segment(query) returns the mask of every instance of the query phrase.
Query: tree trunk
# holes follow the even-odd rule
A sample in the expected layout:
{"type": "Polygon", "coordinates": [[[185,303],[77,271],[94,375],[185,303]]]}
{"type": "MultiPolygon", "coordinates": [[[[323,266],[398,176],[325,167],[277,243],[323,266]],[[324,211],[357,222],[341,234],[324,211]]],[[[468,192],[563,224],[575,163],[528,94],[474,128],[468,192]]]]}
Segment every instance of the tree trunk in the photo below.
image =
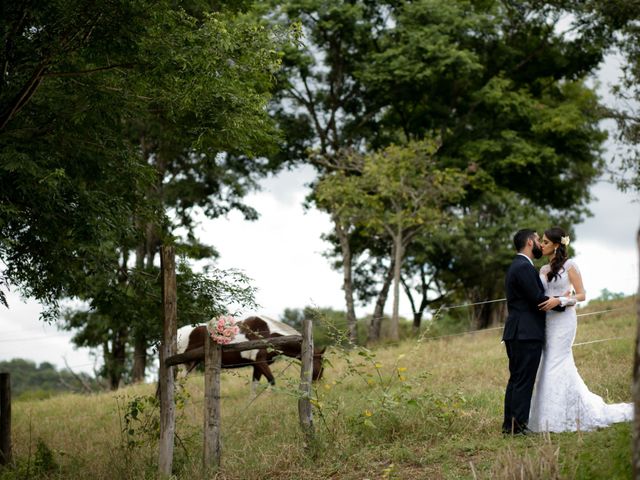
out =
{"type": "Polygon", "coordinates": [[[147,356],[147,342],[143,335],[139,334],[135,339],[134,348],[134,360],[132,370],[132,383],[140,383],[144,381],[146,368],[147,356]]]}
{"type": "Polygon", "coordinates": [[[473,317],[474,321],[474,329],[477,330],[486,329],[491,323],[493,317],[492,312],[492,304],[481,304],[472,306],[473,317]]]}
{"type": "Polygon", "coordinates": [[[393,308],[391,322],[390,337],[392,341],[399,341],[399,309],[400,287],[400,280],[402,261],[404,251],[401,234],[399,232],[394,239],[394,252],[393,297],[393,308]]]}
{"type": "Polygon", "coordinates": [[[384,315],[384,309],[393,277],[394,267],[395,264],[392,262],[385,276],[384,282],[377,299],[376,303],[369,328],[368,337],[368,343],[374,343],[380,340],[381,332],[381,325],[384,315]]]}
{"type": "Polygon", "coordinates": [[[410,286],[401,278],[404,291],[409,301],[412,310],[413,318],[413,333],[418,335],[421,325],[422,319],[427,308],[430,304],[443,298],[441,293],[437,298],[430,300],[428,297],[431,281],[427,282],[424,263],[420,267],[421,292],[420,299],[420,304],[417,308],[410,286]]]}
{"type": "Polygon", "coordinates": [[[355,311],[355,306],[353,296],[352,261],[352,256],[348,234],[338,219],[334,217],[335,230],[340,242],[343,260],[343,288],[347,310],[347,323],[349,339],[353,344],[357,343],[357,321],[355,311]]]}
{"type": "Polygon", "coordinates": [[[504,316],[505,302],[479,303],[489,299],[491,300],[497,297],[499,295],[493,290],[490,291],[489,291],[471,293],[470,298],[472,303],[477,302],[480,304],[471,306],[473,322],[473,328],[476,330],[486,329],[501,322],[502,317],[504,316]]]}
{"type": "Polygon", "coordinates": [[[420,330],[422,318],[423,316],[424,310],[413,311],[413,325],[412,323],[414,333],[418,332],[420,330]]]}
{"type": "Polygon", "coordinates": [[[121,329],[114,333],[114,334],[109,362],[107,363],[110,388],[115,391],[119,388],[123,373],[125,368],[126,356],[126,347],[127,333],[125,328],[121,328],[121,329]]]}

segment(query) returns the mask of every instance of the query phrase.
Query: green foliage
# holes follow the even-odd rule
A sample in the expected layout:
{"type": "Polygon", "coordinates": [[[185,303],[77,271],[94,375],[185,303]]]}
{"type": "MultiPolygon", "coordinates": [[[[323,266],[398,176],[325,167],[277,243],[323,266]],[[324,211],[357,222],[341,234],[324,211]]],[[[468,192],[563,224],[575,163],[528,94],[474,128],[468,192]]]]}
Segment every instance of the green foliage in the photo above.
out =
{"type": "MultiPolygon", "coordinates": [[[[158,268],[139,270],[133,269],[128,272],[127,281],[113,285],[96,284],[96,288],[90,292],[89,309],[77,309],[66,312],[64,328],[75,332],[73,341],[76,345],[91,348],[102,348],[105,361],[100,373],[112,382],[112,388],[117,388],[120,378],[127,383],[133,380],[130,373],[131,361],[129,353],[118,349],[138,338],[145,338],[145,345],[154,345],[162,339],[162,315],[161,286],[157,280],[161,274],[158,268]]],[[[226,271],[208,267],[202,272],[194,272],[184,259],[177,264],[177,299],[178,326],[202,323],[218,315],[232,313],[234,308],[242,309],[254,307],[254,288],[243,273],[233,270],[226,271]]],[[[147,352],[150,358],[154,356],[155,352],[147,352]]]]}
{"type": "Polygon", "coordinates": [[[278,24],[299,26],[302,35],[301,42],[289,45],[284,51],[283,64],[279,74],[273,116],[285,134],[281,155],[288,159],[305,162],[310,161],[320,167],[321,163],[317,162],[316,151],[323,155],[335,154],[341,149],[352,147],[362,139],[362,130],[368,128],[371,121],[370,113],[364,110],[366,98],[356,75],[359,66],[368,61],[368,55],[378,46],[373,35],[376,30],[384,28],[388,13],[385,2],[370,2],[358,0],[352,2],[307,0],[271,1],[275,14],[269,18],[278,24]]]}
{"type": "MultiPolygon", "coordinates": [[[[0,287],[12,284],[51,307],[44,315],[47,320],[59,317],[58,299],[67,296],[87,301],[92,311],[67,312],[68,328],[83,327],[76,337],[78,345],[101,346],[111,386],[116,389],[123,375],[127,378],[129,350],[135,345],[134,367],[159,333],[161,300],[155,259],[161,244],[176,242],[180,252],[198,260],[215,255],[215,249],[200,243],[194,234],[194,210],[213,217],[238,209],[249,219],[257,218],[255,210],[243,204],[242,199],[256,184],[257,179],[279,165],[260,157],[273,152],[278,135],[265,110],[281,60],[280,48],[292,40],[294,30],[266,27],[248,2],[131,2],[109,1],[99,7],[83,0],[61,0],[40,8],[27,3],[3,6],[0,25],[6,47],[0,53],[3,66],[0,96],[0,256],[5,266],[0,273],[0,287]],[[175,232],[182,226],[184,239],[175,232]]],[[[178,277],[184,324],[206,319],[233,295],[245,303],[250,287],[228,288],[215,272],[211,278],[185,267],[178,277]]],[[[138,380],[144,375],[144,362],[131,375],[138,380]]],[[[7,303],[3,292],[0,302],[7,303]]]]}
{"type": "Polygon", "coordinates": [[[630,438],[628,425],[616,425],[611,428],[604,430],[598,438],[587,436],[583,437],[581,451],[577,454],[575,460],[564,466],[563,471],[577,479],[589,479],[598,478],[621,479],[630,478],[631,461],[629,457],[630,450],[629,443],[630,438]],[[605,460],[600,452],[609,452],[605,460]]]}
{"type": "MultiPolygon", "coordinates": [[[[346,312],[327,308],[321,308],[308,306],[303,309],[287,308],[283,313],[280,320],[300,330],[303,318],[311,318],[313,322],[313,333],[314,343],[317,347],[334,346],[345,348],[353,347],[348,337],[348,329],[346,312]]],[[[466,310],[455,309],[444,312],[439,311],[428,321],[423,323],[422,327],[417,333],[414,329],[411,322],[401,317],[399,325],[399,336],[401,340],[421,338],[428,338],[468,332],[473,326],[471,319],[472,315],[466,310]]],[[[366,316],[357,320],[357,332],[356,345],[363,345],[367,344],[368,329],[371,322],[370,316],[366,316]]],[[[381,322],[381,346],[389,342],[384,341],[390,337],[390,318],[386,315],[381,322]]]]}
{"type": "Polygon", "coordinates": [[[517,192],[538,204],[560,209],[574,209],[588,198],[587,187],[603,166],[596,153],[605,135],[596,128],[599,118],[596,95],[579,80],[595,68],[604,53],[603,45],[591,39],[590,49],[574,48],[576,44],[585,45],[584,37],[590,33],[576,25],[577,37],[574,45],[552,30],[563,14],[564,5],[527,4],[515,10],[506,2],[440,2],[426,0],[418,2],[400,2],[395,12],[396,24],[381,35],[379,50],[372,54],[360,77],[371,99],[382,97],[387,107],[380,122],[388,131],[384,138],[421,138],[432,131],[442,132],[442,147],[438,155],[444,164],[466,168],[471,165],[495,185],[517,192]],[[529,181],[520,181],[527,174],[529,181]]]}
{"type": "Polygon", "coordinates": [[[120,404],[120,399],[118,402],[118,408],[121,416],[123,440],[122,449],[126,452],[150,444],[148,443],[156,444],[158,440],[160,433],[159,402],[156,396],[136,396],[126,403],[120,404]]]}
{"type": "Polygon", "coordinates": [[[254,185],[253,172],[266,171],[266,162],[252,158],[267,152],[276,135],[265,109],[275,72],[279,64],[278,45],[289,40],[288,33],[265,29],[254,14],[239,12],[236,5],[226,11],[226,3],[188,2],[189,14],[172,2],[107,2],[97,10],[91,1],[65,0],[40,8],[27,4],[4,5],[0,23],[6,42],[2,54],[3,73],[0,97],[0,180],[3,186],[0,208],[0,253],[5,264],[1,281],[22,287],[26,294],[52,304],[63,295],[85,294],[84,280],[95,272],[117,278],[118,265],[116,249],[126,244],[148,223],[164,224],[164,205],[173,208],[184,225],[192,225],[186,213],[196,206],[213,216],[235,208],[244,209],[248,217],[256,214],[238,200],[254,185]]]}
{"type": "Polygon", "coordinates": [[[88,388],[101,389],[100,384],[88,374],[82,373],[75,374],[67,370],[57,370],[54,365],[44,361],[38,365],[33,361],[21,359],[14,359],[7,361],[0,361],[0,370],[11,374],[11,383],[12,395],[17,401],[49,398],[54,395],[66,392],[83,392],[88,388]]]}
{"type": "MultiPolygon", "coordinates": [[[[417,238],[415,248],[409,249],[408,257],[418,256],[417,260],[409,263],[409,267],[423,260],[434,268],[437,273],[437,279],[444,284],[449,292],[447,304],[480,302],[504,298],[504,274],[515,253],[512,240],[513,235],[518,228],[531,228],[541,232],[560,220],[514,193],[502,190],[477,193],[476,201],[465,208],[458,221],[450,224],[448,229],[440,229],[426,238],[417,238]]],[[[476,328],[485,328],[494,323],[502,321],[501,304],[483,304],[468,310],[476,328]]],[[[433,307],[438,308],[443,302],[437,302],[433,307]]]]}
{"type": "Polygon", "coordinates": [[[399,317],[398,309],[400,276],[406,250],[420,233],[425,239],[439,228],[446,228],[451,218],[450,207],[463,197],[466,178],[462,172],[452,168],[439,168],[434,158],[440,144],[435,140],[426,140],[419,142],[411,142],[402,146],[390,145],[381,151],[362,156],[355,154],[347,158],[350,169],[338,169],[326,175],[317,183],[314,193],[317,205],[329,211],[335,221],[363,231],[365,236],[388,238],[391,245],[391,261],[394,268],[394,305],[392,319],[391,338],[396,341],[399,337],[398,329],[399,317]]]}
{"type": "Polygon", "coordinates": [[[351,161],[358,174],[339,170],[332,173],[319,180],[314,194],[318,205],[341,217],[346,217],[347,221],[377,234],[387,235],[394,238],[401,232],[404,238],[428,225],[436,225],[446,211],[445,206],[461,199],[464,176],[454,169],[438,169],[433,160],[438,144],[434,141],[411,142],[405,146],[392,145],[383,150],[351,161]]]}
{"type": "MultiPolygon", "coordinates": [[[[146,463],[145,469],[149,472],[156,473],[155,455],[149,455],[149,446],[155,452],[160,436],[160,409],[159,400],[156,395],[135,395],[131,397],[120,396],[116,398],[118,415],[120,423],[120,442],[119,449],[126,464],[118,467],[125,469],[123,473],[134,467],[140,457],[144,458],[146,463]]],[[[174,454],[174,469],[179,471],[181,462],[188,462],[194,450],[201,447],[201,432],[195,429],[183,428],[180,436],[176,433],[175,441],[176,447],[174,454]]],[[[185,389],[184,378],[177,382],[174,394],[176,417],[176,423],[182,425],[185,421],[185,408],[192,399],[190,392],[185,389]]]]}
{"type": "Polygon", "coordinates": [[[47,475],[55,473],[59,468],[55,460],[54,452],[51,449],[40,437],[36,444],[36,449],[34,457],[34,473],[37,475],[47,475]]]}
{"type": "Polygon", "coordinates": [[[0,479],[5,480],[16,480],[22,478],[31,478],[40,479],[61,478],[62,470],[56,459],[56,455],[60,457],[64,457],[64,452],[54,450],[41,438],[36,438],[35,452],[29,452],[29,457],[25,459],[21,458],[11,464],[7,467],[0,469],[0,479]]]}
{"type": "MultiPolygon", "coordinates": [[[[593,88],[587,86],[584,79],[594,71],[613,41],[613,30],[605,23],[589,23],[596,3],[556,2],[528,2],[517,6],[505,1],[476,2],[423,0],[414,2],[330,2],[290,0],[280,7],[281,17],[301,22],[305,43],[297,49],[286,49],[280,107],[274,116],[287,135],[283,151],[288,157],[310,161],[322,172],[317,187],[325,189],[322,183],[333,183],[333,198],[346,200],[339,205],[325,194],[312,198],[319,207],[333,212],[337,232],[326,237],[335,243],[336,267],[354,270],[353,285],[364,300],[377,295],[391,263],[391,243],[377,234],[353,227],[362,220],[360,210],[344,206],[357,189],[360,173],[347,153],[354,150],[366,155],[391,145],[419,141],[437,132],[442,143],[435,155],[437,168],[454,167],[468,174],[464,198],[457,200],[458,223],[451,220],[434,235],[430,231],[411,248],[404,281],[419,288],[422,297],[434,299],[418,277],[425,272],[441,286],[438,294],[462,300],[491,298],[501,290],[494,276],[477,275],[481,272],[501,272],[510,238],[519,225],[536,223],[545,214],[566,225],[583,219],[590,186],[604,168],[599,149],[606,136],[598,125],[603,113],[593,88]],[[442,250],[442,244],[456,250],[441,261],[432,252],[442,250]],[[475,266],[461,283],[451,271],[465,272],[463,265],[475,266]],[[511,223],[499,214],[514,209],[511,223]]],[[[483,326],[499,312],[477,312],[478,326],[483,326]]]]}
{"type": "MultiPolygon", "coordinates": [[[[392,365],[388,366],[378,360],[375,352],[364,348],[357,348],[355,360],[352,352],[345,360],[348,367],[348,374],[354,376],[364,388],[363,403],[367,407],[362,411],[346,419],[354,428],[354,434],[366,441],[375,436],[375,442],[391,442],[402,432],[403,436],[411,436],[415,431],[414,422],[435,421],[445,430],[450,429],[457,416],[456,411],[462,407],[464,400],[462,396],[447,397],[432,395],[424,386],[428,379],[426,371],[413,378],[408,377],[405,354],[400,354],[392,365]]],[[[345,379],[337,379],[334,384],[339,386],[345,379]]],[[[323,401],[319,398],[316,402],[320,408],[323,401]]],[[[329,412],[321,412],[322,417],[326,417],[329,412]]],[[[331,417],[338,417],[335,411],[331,417]]]]}
{"type": "Polygon", "coordinates": [[[625,297],[625,294],[621,292],[612,292],[610,291],[606,288],[605,288],[601,290],[600,294],[597,298],[593,299],[593,301],[597,301],[606,302],[612,300],[617,300],[621,299],[625,297]]]}
{"type": "Polygon", "coordinates": [[[2,274],[6,281],[24,290],[25,294],[55,305],[58,297],[72,292],[93,272],[112,269],[112,248],[131,231],[130,218],[134,215],[149,215],[141,194],[152,179],[148,168],[139,162],[123,132],[122,119],[132,113],[129,98],[121,93],[119,83],[127,69],[137,61],[137,38],[145,28],[147,4],[143,2],[106,2],[98,12],[92,2],[71,0],[36,6],[25,2],[3,5],[0,26],[6,43],[0,54],[3,67],[0,92],[0,181],[3,185],[0,204],[0,254],[5,265],[2,274]]]}
{"type": "Polygon", "coordinates": [[[347,322],[345,312],[336,310],[329,308],[320,308],[308,306],[303,309],[288,308],[284,310],[280,320],[301,332],[303,318],[309,318],[312,320],[314,345],[318,347],[333,345],[344,345],[348,344],[347,333],[347,322]]]}

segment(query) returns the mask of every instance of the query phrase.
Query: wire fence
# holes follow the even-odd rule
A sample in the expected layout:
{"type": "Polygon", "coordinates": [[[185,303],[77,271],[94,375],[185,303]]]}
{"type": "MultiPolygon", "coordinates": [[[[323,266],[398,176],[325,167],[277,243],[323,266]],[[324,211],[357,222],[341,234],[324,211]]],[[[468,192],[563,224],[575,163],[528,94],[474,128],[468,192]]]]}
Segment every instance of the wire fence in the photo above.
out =
{"type": "MultiPolygon", "coordinates": [[[[456,337],[481,334],[503,329],[503,326],[499,326],[490,328],[436,336],[425,338],[429,341],[451,337],[456,337]]],[[[597,339],[583,342],[575,343],[574,347],[618,340],[628,340],[629,336],[618,336],[609,338],[597,339]]],[[[607,314],[623,310],[629,310],[636,307],[630,304],[629,306],[579,314],[576,317],[607,314]]],[[[81,421],[97,418],[112,418],[112,412],[104,412],[100,414],[95,414],[74,416],[74,420],[81,421]]],[[[264,394],[267,390],[266,388],[260,390],[250,398],[248,402],[240,408],[241,413],[245,411],[264,394]]],[[[296,360],[288,360],[284,367],[276,373],[274,371],[274,377],[281,379],[286,371],[293,365],[297,363],[296,360]]],[[[499,299],[497,300],[457,305],[441,308],[459,308],[486,303],[491,303],[505,300],[499,299]]],[[[38,421],[59,421],[59,415],[38,415],[38,421]]],[[[197,405],[204,403],[204,398],[200,399],[191,398],[190,403],[197,405]]],[[[232,423],[229,428],[233,429],[242,415],[235,415],[232,423]]],[[[83,366],[95,365],[95,362],[90,364],[74,365],[67,368],[77,368],[83,366]]],[[[115,391],[116,399],[123,399],[126,401],[126,395],[118,395],[115,391]]],[[[227,365],[228,367],[245,366],[250,366],[254,363],[249,363],[240,365],[227,365]]],[[[190,375],[196,377],[204,377],[203,373],[197,372],[190,375]]],[[[30,411],[27,413],[30,417],[34,413],[30,411]]],[[[118,404],[118,409],[125,407],[122,405],[118,404]]]]}
{"type": "MultiPolygon", "coordinates": [[[[62,332],[50,334],[26,337],[12,338],[4,338],[0,339],[0,343],[8,343],[29,342],[49,340],[52,338],[59,338],[68,337],[73,334],[69,332],[62,332]]],[[[489,328],[468,330],[461,332],[431,336],[426,336],[422,338],[429,341],[448,338],[479,334],[504,329],[503,325],[489,328]]],[[[433,318],[437,318],[443,311],[501,302],[505,302],[506,298],[495,299],[462,304],[450,305],[443,305],[434,313],[433,318]]],[[[581,313],[576,315],[578,318],[587,316],[608,314],[617,311],[634,308],[634,304],[629,306],[620,307],[592,312],[581,313]]],[[[68,369],[75,369],[89,367],[99,368],[99,360],[92,362],[65,366],[68,369]]],[[[579,346],[621,339],[629,337],[611,337],[613,338],[590,340],[592,341],[576,343],[573,346],[579,346]]],[[[241,364],[226,364],[225,367],[232,368],[236,367],[253,365],[253,363],[249,362],[241,364]]],[[[140,358],[148,358],[151,356],[147,354],[145,355],[139,355],[140,358]]],[[[21,333],[24,331],[15,331],[15,333],[21,333]]],[[[134,359],[138,356],[134,356],[130,359],[134,359]]]]}

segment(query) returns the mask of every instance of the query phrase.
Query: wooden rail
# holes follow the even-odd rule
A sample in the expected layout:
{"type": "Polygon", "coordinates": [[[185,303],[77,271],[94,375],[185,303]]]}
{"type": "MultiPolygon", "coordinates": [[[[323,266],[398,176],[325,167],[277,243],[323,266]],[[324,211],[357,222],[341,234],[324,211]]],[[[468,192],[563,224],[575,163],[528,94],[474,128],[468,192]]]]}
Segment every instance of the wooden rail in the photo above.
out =
{"type": "MultiPolygon", "coordinates": [[[[290,336],[275,337],[267,339],[261,339],[235,343],[220,346],[223,352],[239,352],[248,350],[270,348],[272,347],[276,349],[280,345],[292,342],[302,343],[302,336],[298,335],[292,335],[290,336]]],[[[164,363],[168,367],[183,363],[187,363],[193,361],[201,361],[205,359],[205,347],[203,346],[181,354],[177,354],[167,358],[164,363]]]]}

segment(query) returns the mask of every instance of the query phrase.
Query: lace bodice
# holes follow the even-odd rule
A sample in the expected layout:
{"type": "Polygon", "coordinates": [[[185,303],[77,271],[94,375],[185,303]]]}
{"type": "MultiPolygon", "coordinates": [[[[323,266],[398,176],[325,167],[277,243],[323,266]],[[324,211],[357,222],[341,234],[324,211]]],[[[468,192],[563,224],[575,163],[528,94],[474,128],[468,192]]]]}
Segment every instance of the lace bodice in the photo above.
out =
{"type": "MultiPolygon", "coordinates": [[[[538,372],[535,390],[530,412],[529,427],[534,431],[545,431],[558,432],[582,430],[590,430],[616,423],[633,419],[633,403],[606,404],[602,398],[590,391],[580,376],[576,367],[572,351],[577,325],[577,317],[574,307],[568,307],[564,312],[550,311],[546,313],[546,326],[545,341],[542,359],[538,372]]],[[[578,267],[573,260],[567,259],[559,277],[548,283],[546,275],[550,268],[547,264],[541,268],[540,275],[547,296],[559,296],[571,289],[571,285],[568,272],[573,268],[579,273],[578,267]]]]}
{"type": "Polygon", "coordinates": [[[550,297],[563,295],[572,288],[568,274],[569,270],[574,269],[579,273],[580,273],[577,265],[573,259],[568,259],[565,261],[564,268],[559,272],[561,277],[556,277],[549,283],[547,279],[547,274],[550,270],[550,266],[548,264],[543,266],[540,271],[540,276],[545,290],[545,294],[550,297]]]}

